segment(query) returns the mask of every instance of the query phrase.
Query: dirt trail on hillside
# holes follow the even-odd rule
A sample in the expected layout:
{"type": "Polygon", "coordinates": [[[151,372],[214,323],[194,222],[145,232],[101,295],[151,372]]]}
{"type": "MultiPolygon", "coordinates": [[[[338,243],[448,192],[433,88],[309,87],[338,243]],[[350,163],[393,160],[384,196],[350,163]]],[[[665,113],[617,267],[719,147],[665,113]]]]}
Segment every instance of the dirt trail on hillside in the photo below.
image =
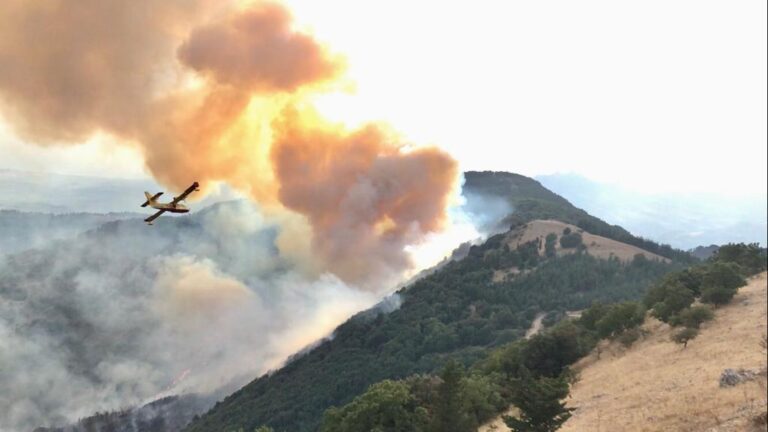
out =
{"type": "Polygon", "coordinates": [[[540,332],[542,328],[542,323],[543,319],[547,314],[539,312],[536,316],[533,321],[531,327],[526,331],[525,338],[529,339],[540,332]]]}

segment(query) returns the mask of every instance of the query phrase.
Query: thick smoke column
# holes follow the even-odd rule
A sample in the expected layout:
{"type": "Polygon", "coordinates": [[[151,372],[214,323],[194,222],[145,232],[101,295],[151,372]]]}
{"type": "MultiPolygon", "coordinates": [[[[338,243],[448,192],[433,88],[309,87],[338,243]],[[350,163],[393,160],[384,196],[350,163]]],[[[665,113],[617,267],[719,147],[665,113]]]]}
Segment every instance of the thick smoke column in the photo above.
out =
{"type": "Polygon", "coordinates": [[[291,13],[277,3],[256,3],[243,7],[207,0],[51,0],[40,2],[8,0],[0,13],[0,111],[24,139],[44,144],[82,141],[97,132],[106,132],[131,145],[137,145],[144,154],[147,167],[160,182],[179,190],[195,179],[204,184],[221,180],[251,194],[257,201],[299,212],[311,226],[313,251],[320,256],[318,265],[351,282],[367,284],[382,276],[399,272],[410,266],[404,247],[441,228],[457,169],[450,157],[434,148],[409,151],[381,126],[371,125],[354,132],[325,122],[308,109],[306,95],[332,87],[343,76],[344,61],[307,35],[293,31],[291,13]]]}
{"type": "Polygon", "coordinates": [[[371,126],[352,132],[321,126],[304,126],[312,123],[296,112],[286,111],[274,128],[276,132],[272,152],[272,157],[279,186],[279,199],[287,207],[307,216],[315,230],[315,248],[337,274],[347,280],[362,281],[368,276],[377,279],[409,266],[402,247],[418,240],[424,233],[439,230],[443,218],[453,180],[457,174],[454,161],[442,153],[433,149],[407,150],[392,143],[392,137],[379,127],[371,126]]]}

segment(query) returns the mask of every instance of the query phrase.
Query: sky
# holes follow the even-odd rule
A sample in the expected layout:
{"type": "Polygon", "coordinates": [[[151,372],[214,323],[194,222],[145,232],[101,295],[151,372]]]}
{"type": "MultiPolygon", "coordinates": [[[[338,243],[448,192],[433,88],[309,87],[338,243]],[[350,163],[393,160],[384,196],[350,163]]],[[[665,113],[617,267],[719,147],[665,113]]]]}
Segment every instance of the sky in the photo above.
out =
{"type": "MultiPolygon", "coordinates": [[[[349,124],[383,120],[416,145],[435,145],[449,152],[464,170],[505,170],[532,176],[566,171],[648,192],[707,192],[765,194],[767,173],[766,98],[766,1],[649,1],[641,2],[585,1],[581,2],[419,1],[286,0],[299,29],[310,33],[348,61],[346,90],[317,96],[314,102],[326,117],[349,124]]],[[[0,118],[0,168],[124,177],[147,176],[139,150],[115,144],[109,136],[98,136],[79,146],[39,147],[23,142],[0,118]]]]}

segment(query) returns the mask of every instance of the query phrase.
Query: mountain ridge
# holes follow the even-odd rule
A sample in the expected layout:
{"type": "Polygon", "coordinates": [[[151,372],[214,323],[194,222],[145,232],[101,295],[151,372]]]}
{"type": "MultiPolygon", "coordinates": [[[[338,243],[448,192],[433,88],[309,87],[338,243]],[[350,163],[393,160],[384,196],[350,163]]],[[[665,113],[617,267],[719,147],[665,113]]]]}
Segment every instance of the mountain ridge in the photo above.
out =
{"type": "Polygon", "coordinates": [[[464,192],[470,207],[475,200],[505,200],[515,211],[501,220],[515,230],[540,217],[558,216],[588,232],[583,226],[595,228],[610,237],[634,239],[634,243],[648,245],[672,257],[673,263],[634,258],[628,264],[616,259],[601,260],[583,252],[547,258],[539,256],[542,239],[509,248],[501,241],[509,231],[492,236],[483,243],[470,247],[466,258],[449,264],[397,292],[404,299],[400,308],[388,314],[367,314],[351,318],[336,329],[333,337],[278,370],[257,379],[223,400],[184,430],[195,432],[250,429],[266,424],[280,431],[316,431],[322,413],[328,406],[346,403],[371,383],[390,378],[401,378],[414,373],[435,371],[450,357],[469,364],[482,356],[486,348],[522,337],[539,311],[564,311],[572,306],[586,307],[594,299],[613,301],[641,296],[646,285],[663,274],[695,260],[685,253],[635,237],[619,227],[612,226],[574,207],[565,199],[545,189],[533,179],[511,173],[467,172],[464,192]],[[532,270],[510,281],[491,283],[493,266],[510,264],[532,270]],[[571,280],[552,280],[564,273],[572,276],[571,280]],[[684,258],[676,264],[674,258],[684,258]]]}

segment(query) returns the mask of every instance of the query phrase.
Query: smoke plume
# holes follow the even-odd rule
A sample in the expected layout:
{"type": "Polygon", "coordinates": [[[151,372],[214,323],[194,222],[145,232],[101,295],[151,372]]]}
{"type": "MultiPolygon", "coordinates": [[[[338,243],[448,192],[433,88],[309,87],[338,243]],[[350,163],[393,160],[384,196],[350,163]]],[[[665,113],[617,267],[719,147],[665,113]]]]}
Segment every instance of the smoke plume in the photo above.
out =
{"type": "Polygon", "coordinates": [[[401,272],[411,264],[403,248],[442,228],[448,199],[458,173],[453,159],[433,147],[408,151],[406,143],[379,124],[352,131],[326,122],[309,107],[307,95],[333,89],[344,73],[344,60],[308,35],[293,30],[291,14],[280,4],[258,2],[243,6],[210,0],[49,0],[42,2],[8,0],[0,14],[0,111],[24,139],[41,144],[81,142],[97,132],[109,133],[125,144],[139,146],[154,178],[176,191],[197,180],[204,186],[221,180],[247,193],[265,205],[297,211],[310,226],[316,267],[332,271],[346,281],[371,286],[381,277],[401,272]]]}
{"type": "Polygon", "coordinates": [[[0,366],[0,431],[29,431],[38,426],[64,425],[94,413],[136,406],[165,395],[215,391],[223,386],[238,386],[279,365],[291,354],[327,335],[347,317],[376,303],[377,296],[345,284],[332,273],[310,278],[279,247],[281,228],[266,221],[256,207],[243,201],[220,204],[187,218],[162,220],[162,230],[148,231],[139,219],[109,223],[76,239],[51,243],[48,247],[0,257],[0,366]]]}

